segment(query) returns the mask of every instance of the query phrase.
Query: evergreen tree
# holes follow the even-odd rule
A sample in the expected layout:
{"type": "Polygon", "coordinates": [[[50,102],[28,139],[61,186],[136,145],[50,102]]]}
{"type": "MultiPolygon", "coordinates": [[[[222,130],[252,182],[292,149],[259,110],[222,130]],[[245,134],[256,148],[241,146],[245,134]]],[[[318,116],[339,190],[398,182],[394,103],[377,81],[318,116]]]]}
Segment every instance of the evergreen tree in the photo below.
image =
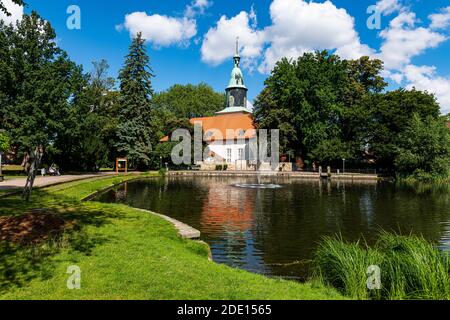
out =
{"type": "Polygon", "coordinates": [[[152,147],[151,99],[154,93],[151,82],[153,75],[152,70],[149,65],[150,60],[144,44],[145,42],[140,32],[132,41],[125,63],[119,74],[120,86],[120,108],[118,124],[118,140],[116,144],[117,149],[120,154],[128,157],[130,165],[135,168],[142,169],[146,168],[150,164],[152,147]]]}

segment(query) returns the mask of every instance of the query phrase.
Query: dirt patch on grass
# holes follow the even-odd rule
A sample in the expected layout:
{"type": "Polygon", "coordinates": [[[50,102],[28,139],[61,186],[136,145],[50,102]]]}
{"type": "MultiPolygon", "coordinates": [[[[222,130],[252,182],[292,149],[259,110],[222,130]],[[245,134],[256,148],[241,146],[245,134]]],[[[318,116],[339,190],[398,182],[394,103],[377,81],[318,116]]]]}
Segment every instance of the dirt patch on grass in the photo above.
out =
{"type": "Polygon", "coordinates": [[[41,209],[34,209],[20,216],[8,217],[0,217],[0,240],[16,243],[25,244],[40,243],[61,235],[67,225],[67,224],[61,217],[49,210],[41,209]]]}

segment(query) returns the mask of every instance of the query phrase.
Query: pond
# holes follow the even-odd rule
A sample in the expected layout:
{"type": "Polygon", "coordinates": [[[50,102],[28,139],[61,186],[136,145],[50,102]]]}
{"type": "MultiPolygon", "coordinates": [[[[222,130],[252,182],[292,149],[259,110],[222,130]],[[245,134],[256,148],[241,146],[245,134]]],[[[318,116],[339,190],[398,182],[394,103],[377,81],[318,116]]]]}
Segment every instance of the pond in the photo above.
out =
{"type": "Polygon", "coordinates": [[[172,177],[168,178],[139,180],[126,183],[100,195],[95,200],[105,202],[118,202],[164,214],[192,226],[201,231],[201,238],[209,244],[215,261],[261,274],[299,280],[304,280],[309,273],[310,263],[319,242],[324,236],[340,234],[344,240],[355,241],[362,237],[369,245],[375,242],[380,230],[399,232],[403,234],[420,234],[439,245],[444,250],[450,249],[450,187],[419,191],[409,188],[402,188],[387,182],[333,182],[317,180],[304,180],[293,178],[266,178],[261,182],[273,185],[267,188],[258,188],[256,179],[233,177],[172,177]]]}

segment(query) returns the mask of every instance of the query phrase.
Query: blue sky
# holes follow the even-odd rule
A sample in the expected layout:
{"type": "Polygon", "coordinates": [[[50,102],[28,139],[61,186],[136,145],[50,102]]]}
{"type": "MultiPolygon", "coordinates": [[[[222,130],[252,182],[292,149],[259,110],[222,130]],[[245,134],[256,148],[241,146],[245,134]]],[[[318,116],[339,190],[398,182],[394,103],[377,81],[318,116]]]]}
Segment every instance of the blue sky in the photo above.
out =
{"type": "Polygon", "coordinates": [[[319,49],[335,50],[345,58],[352,58],[365,54],[386,60],[386,76],[389,80],[391,89],[401,86],[417,88],[434,92],[440,101],[443,112],[450,112],[450,65],[448,61],[450,50],[450,4],[448,0],[339,0],[327,1],[279,0],[192,0],[188,1],[124,0],[28,0],[25,12],[35,10],[43,17],[51,22],[57,33],[58,44],[69,53],[70,57],[89,71],[93,60],[106,59],[111,66],[111,76],[116,76],[128,49],[131,34],[141,30],[146,38],[152,67],[156,76],[153,82],[156,90],[163,90],[176,83],[193,83],[206,82],[219,91],[223,91],[228,81],[232,65],[233,43],[236,36],[240,37],[244,74],[251,101],[261,91],[264,81],[273,65],[282,56],[295,57],[304,52],[319,49]],[[66,23],[69,15],[65,12],[70,5],[77,5],[81,11],[81,30],[68,30],[66,23]],[[375,4],[381,20],[381,29],[370,30],[367,26],[367,8],[375,4]]]}

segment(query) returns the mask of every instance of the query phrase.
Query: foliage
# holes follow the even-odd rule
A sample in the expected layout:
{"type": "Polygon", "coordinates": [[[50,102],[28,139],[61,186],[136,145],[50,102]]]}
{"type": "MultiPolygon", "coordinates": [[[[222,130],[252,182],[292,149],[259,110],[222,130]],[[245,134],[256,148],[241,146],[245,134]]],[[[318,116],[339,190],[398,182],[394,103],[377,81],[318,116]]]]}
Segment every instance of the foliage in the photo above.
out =
{"type": "Polygon", "coordinates": [[[197,85],[188,84],[184,85],[176,84],[165,91],[155,94],[153,101],[154,108],[161,109],[165,109],[172,113],[173,116],[179,119],[188,119],[198,117],[212,116],[217,112],[225,108],[225,95],[214,91],[208,84],[201,83],[197,85]]]}
{"type": "Polygon", "coordinates": [[[0,153],[3,153],[8,151],[10,147],[10,139],[8,135],[4,132],[0,131],[0,153]]]}
{"type": "Polygon", "coordinates": [[[142,169],[148,167],[151,161],[152,139],[152,123],[151,98],[154,93],[150,79],[154,76],[149,65],[150,60],[147,54],[145,46],[145,41],[139,32],[136,37],[132,41],[124,65],[119,74],[120,86],[120,105],[116,146],[119,153],[128,157],[131,167],[142,169]]]}
{"type": "Polygon", "coordinates": [[[24,15],[22,20],[14,27],[11,25],[7,26],[0,22],[0,82],[0,128],[5,129],[11,137],[12,147],[20,153],[36,145],[41,144],[48,147],[47,152],[51,155],[57,154],[60,150],[55,147],[55,143],[61,135],[65,128],[70,127],[67,116],[70,112],[70,99],[82,77],[80,68],[70,61],[66,53],[56,46],[56,35],[49,22],[41,18],[37,13],[33,12],[29,15],[24,15]]]}
{"type": "Polygon", "coordinates": [[[306,53],[295,61],[284,59],[277,63],[269,78],[265,82],[265,88],[257,98],[255,102],[255,120],[260,128],[276,128],[280,130],[282,153],[294,149],[297,155],[304,158],[311,157],[315,160],[327,161],[334,160],[343,156],[357,158],[361,156],[365,142],[363,135],[365,131],[364,126],[367,114],[367,97],[369,93],[381,91],[386,85],[379,74],[383,64],[378,60],[369,60],[366,56],[356,61],[348,61],[342,60],[337,56],[323,51],[314,53],[306,53]],[[334,148],[330,153],[327,149],[330,145],[334,148]]]}
{"type": "Polygon", "coordinates": [[[383,67],[382,61],[365,57],[355,60],[342,60],[334,54],[324,52],[307,53],[295,60],[282,59],[276,65],[255,102],[255,124],[261,128],[280,129],[281,152],[286,153],[293,149],[296,156],[301,156],[306,163],[318,162],[322,164],[334,164],[343,158],[360,163],[374,163],[380,169],[403,176],[414,174],[422,180],[436,179],[448,175],[449,165],[448,150],[450,146],[447,128],[440,116],[440,109],[435,97],[431,94],[413,89],[409,90],[401,89],[384,93],[386,83],[381,75],[383,67]]]}
{"type": "Polygon", "coordinates": [[[345,243],[339,238],[325,238],[316,253],[314,262],[317,268],[317,272],[326,283],[332,285],[344,294],[353,298],[364,299],[370,298],[381,299],[450,299],[450,259],[448,253],[444,253],[422,238],[414,236],[401,236],[382,232],[375,246],[370,248],[360,243],[345,243]],[[378,290],[368,290],[367,285],[367,270],[370,265],[380,266],[382,288],[378,290]]]}
{"type": "Polygon", "coordinates": [[[397,90],[374,96],[370,104],[371,114],[368,120],[368,144],[378,163],[383,167],[394,169],[396,159],[398,152],[405,142],[405,131],[410,125],[414,114],[422,119],[430,117],[434,119],[438,119],[440,114],[439,107],[434,96],[425,92],[418,91],[414,89],[409,91],[402,89],[397,90]]]}
{"type": "Polygon", "coordinates": [[[429,116],[423,120],[419,115],[415,113],[404,132],[400,134],[400,139],[402,143],[398,148],[395,160],[395,165],[398,173],[403,176],[412,175],[420,181],[428,181],[432,179],[432,175],[443,177],[449,176],[450,150],[450,131],[446,126],[446,122],[441,119],[435,119],[429,116]]]}
{"type": "Polygon", "coordinates": [[[61,150],[55,161],[67,169],[79,171],[98,171],[101,166],[110,166],[114,161],[116,152],[114,148],[114,144],[117,127],[118,102],[119,94],[113,90],[115,82],[113,78],[108,78],[107,74],[109,66],[105,59],[98,62],[93,62],[93,71],[80,80],[80,86],[79,91],[75,94],[70,112],[68,116],[71,125],[67,127],[63,134],[54,146],[61,150]]]}

